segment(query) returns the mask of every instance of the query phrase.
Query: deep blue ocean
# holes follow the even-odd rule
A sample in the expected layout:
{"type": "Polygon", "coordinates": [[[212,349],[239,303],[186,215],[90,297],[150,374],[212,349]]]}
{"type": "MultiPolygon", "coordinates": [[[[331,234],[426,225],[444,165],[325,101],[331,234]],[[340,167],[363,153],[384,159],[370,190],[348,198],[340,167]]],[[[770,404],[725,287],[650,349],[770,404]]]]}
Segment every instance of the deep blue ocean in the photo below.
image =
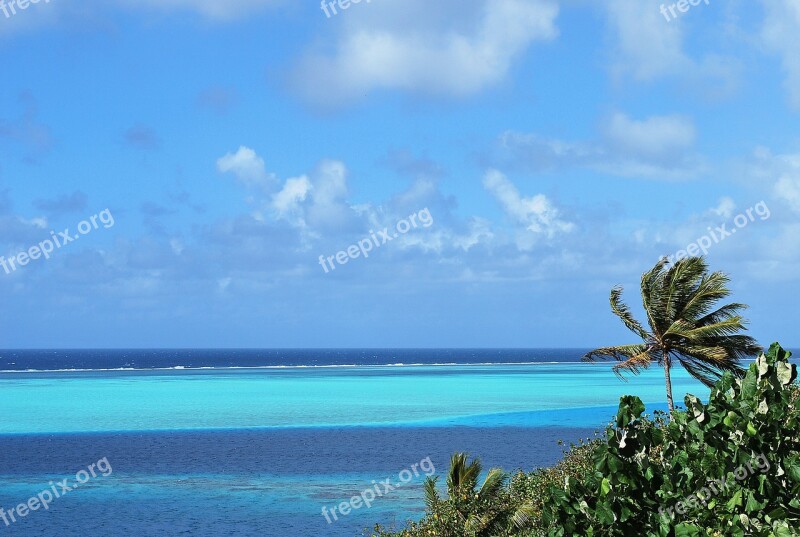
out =
{"type": "MultiPolygon", "coordinates": [[[[510,350],[92,350],[0,351],[0,522],[0,535],[136,536],[355,536],[378,522],[398,525],[423,513],[422,472],[411,477],[410,469],[427,459],[432,475],[445,476],[451,453],[464,450],[481,459],[485,467],[529,470],[557,462],[563,451],[558,442],[588,437],[609,422],[621,394],[638,394],[651,410],[665,407],[661,371],[650,371],[626,383],[613,376],[607,364],[581,364],[582,349],[510,350]],[[396,487],[374,501],[330,522],[321,513],[387,480],[396,487]],[[43,508],[41,502],[60,489],[59,481],[72,488],[43,508]]],[[[679,369],[673,375],[676,399],[690,392],[706,398],[708,391],[679,369]]]]}
{"type": "Polygon", "coordinates": [[[0,351],[0,370],[49,370],[82,369],[94,370],[124,368],[146,369],[179,367],[194,368],[208,367],[213,368],[236,367],[365,365],[420,364],[468,364],[491,363],[560,362],[579,361],[581,356],[590,349],[560,349],[235,349],[161,349],[139,350],[116,349],[110,350],[10,350],[0,351]]]}

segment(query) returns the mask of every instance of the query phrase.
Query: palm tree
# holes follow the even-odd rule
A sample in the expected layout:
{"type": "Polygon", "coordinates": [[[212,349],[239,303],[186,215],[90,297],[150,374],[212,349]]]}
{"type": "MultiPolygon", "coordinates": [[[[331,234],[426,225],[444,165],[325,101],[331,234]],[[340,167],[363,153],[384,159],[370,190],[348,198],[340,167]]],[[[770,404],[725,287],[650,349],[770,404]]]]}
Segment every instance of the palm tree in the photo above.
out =
{"type": "Polygon", "coordinates": [[[715,307],[716,303],[730,295],[728,276],[721,272],[709,273],[706,261],[701,256],[681,259],[670,266],[665,257],[641,277],[641,289],[643,304],[650,330],[646,330],[642,324],[634,318],[628,306],[621,300],[622,288],[618,286],[612,289],[610,299],[612,312],[620,318],[626,327],[642,339],[642,343],[597,349],[585,355],[584,360],[613,359],[619,362],[613,369],[618,376],[627,371],[637,374],[655,362],[664,368],[668,406],[671,415],[674,408],[670,369],[676,360],[694,377],[709,387],[727,371],[741,377],[744,371],[739,364],[741,359],[759,354],[763,350],[753,338],[739,334],[745,329],[746,320],[738,313],[748,306],[736,303],[715,307]]]}
{"type": "MultiPolygon", "coordinates": [[[[482,464],[476,459],[467,464],[467,453],[455,453],[451,458],[451,464],[447,479],[448,505],[453,509],[461,527],[470,535],[481,536],[496,535],[502,524],[502,514],[501,505],[507,474],[497,467],[489,470],[482,485],[478,488],[478,480],[482,470],[482,464]]],[[[427,507],[431,513],[437,512],[442,501],[436,488],[438,477],[434,478],[429,477],[424,484],[427,507]]]]}

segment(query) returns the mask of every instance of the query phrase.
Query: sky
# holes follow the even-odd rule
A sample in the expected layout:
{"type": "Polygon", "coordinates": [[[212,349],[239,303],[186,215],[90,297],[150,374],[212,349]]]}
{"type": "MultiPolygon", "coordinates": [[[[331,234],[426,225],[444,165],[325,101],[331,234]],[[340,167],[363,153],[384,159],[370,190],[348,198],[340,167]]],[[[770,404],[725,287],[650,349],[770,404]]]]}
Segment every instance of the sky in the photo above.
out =
{"type": "Polygon", "coordinates": [[[7,0],[0,7],[0,291],[0,348],[331,347],[584,347],[635,342],[607,305],[611,287],[620,283],[639,314],[638,278],[662,256],[705,253],[711,268],[730,274],[734,301],[747,303],[751,333],[762,342],[798,346],[796,300],[800,286],[800,3],[796,0],[703,0],[685,10],[654,0],[377,0],[328,5],[302,0],[44,0],[24,8],[7,0]]]}

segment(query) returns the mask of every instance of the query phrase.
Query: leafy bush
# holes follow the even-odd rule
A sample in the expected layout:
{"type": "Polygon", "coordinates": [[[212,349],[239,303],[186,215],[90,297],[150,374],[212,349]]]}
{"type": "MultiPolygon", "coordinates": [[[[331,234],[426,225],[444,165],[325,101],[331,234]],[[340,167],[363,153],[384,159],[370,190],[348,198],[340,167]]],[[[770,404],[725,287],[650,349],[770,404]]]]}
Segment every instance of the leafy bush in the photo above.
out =
{"type": "Polygon", "coordinates": [[[692,395],[685,397],[686,411],[675,414],[672,422],[662,426],[641,418],[645,407],[637,397],[626,396],[621,401],[615,425],[607,430],[607,441],[598,447],[593,455],[595,472],[582,481],[568,477],[564,487],[553,487],[542,518],[550,536],[585,535],[621,536],[642,534],[664,536],[728,535],[739,536],[796,535],[800,524],[800,457],[798,453],[800,429],[796,404],[797,390],[791,385],[797,376],[796,367],[788,362],[789,354],[775,343],[766,355],[760,356],[741,380],[727,374],[713,388],[707,406],[692,395]]]}
{"type": "MultiPolygon", "coordinates": [[[[420,522],[412,522],[398,534],[376,527],[374,537],[456,537],[617,536],[785,536],[800,535],[800,428],[798,409],[800,390],[795,383],[797,368],[788,361],[790,354],[774,343],[767,354],[760,356],[741,379],[727,373],[713,388],[707,405],[690,394],[685,399],[686,411],[673,413],[671,421],[659,416],[652,420],[643,416],[645,408],[639,397],[622,397],[615,422],[606,431],[605,439],[575,446],[557,466],[527,474],[518,472],[504,487],[494,478],[491,495],[477,492],[477,474],[472,470],[466,488],[451,487],[453,468],[448,483],[448,497],[429,501],[426,515],[420,522]]],[[[464,469],[466,459],[453,467],[464,469]]]]}
{"type": "Polygon", "coordinates": [[[598,441],[587,441],[571,446],[561,461],[555,467],[539,469],[530,473],[518,472],[509,478],[497,469],[490,471],[481,489],[486,489],[481,495],[476,482],[481,468],[476,460],[466,466],[466,456],[458,453],[452,458],[447,482],[447,497],[443,498],[435,491],[436,481],[430,477],[426,482],[427,509],[425,517],[418,522],[409,522],[406,527],[398,532],[392,532],[378,525],[374,530],[373,537],[476,537],[484,535],[495,537],[515,536],[526,537],[543,535],[541,515],[550,487],[563,484],[566,478],[583,479],[593,470],[592,454],[598,441]],[[499,475],[503,475],[504,487],[487,487],[487,483],[496,483],[499,475]]]}

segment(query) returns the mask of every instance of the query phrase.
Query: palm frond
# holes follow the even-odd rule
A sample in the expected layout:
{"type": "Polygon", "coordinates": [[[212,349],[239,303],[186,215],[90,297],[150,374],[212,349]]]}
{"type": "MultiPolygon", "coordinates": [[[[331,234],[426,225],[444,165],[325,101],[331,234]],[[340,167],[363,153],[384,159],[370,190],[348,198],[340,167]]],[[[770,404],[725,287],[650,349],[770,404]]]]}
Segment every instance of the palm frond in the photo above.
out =
{"type": "Polygon", "coordinates": [[[660,297],[664,294],[659,291],[663,288],[664,270],[668,263],[667,257],[663,257],[651,270],[644,273],[641,279],[641,290],[643,305],[648,318],[648,323],[653,333],[657,333],[660,323],[656,312],[660,312],[662,308],[659,307],[660,297]]]}
{"type": "Polygon", "coordinates": [[[706,386],[711,387],[720,379],[725,372],[730,372],[738,377],[742,377],[745,371],[735,360],[731,358],[724,349],[716,348],[711,349],[704,347],[690,347],[692,348],[683,349],[676,354],[679,362],[693,377],[702,382],[706,386]],[[724,358],[719,357],[720,352],[724,353],[726,357],[724,358]],[[714,359],[710,359],[710,354],[716,355],[714,359]]]}
{"type": "Polygon", "coordinates": [[[482,500],[487,500],[493,498],[500,491],[507,480],[508,476],[504,471],[498,468],[493,468],[488,473],[478,493],[479,498],[482,500]]]}
{"type": "Polygon", "coordinates": [[[482,467],[480,461],[475,459],[467,465],[468,453],[454,453],[451,458],[451,463],[447,481],[448,491],[451,497],[462,493],[466,490],[471,491],[475,489],[482,467]]]}
{"type": "Polygon", "coordinates": [[[682,320],[676,321],[665,334],[663,338],[678,338],[686,340],[690,344],[697,344],[703,342],[707,342],[716,344],[715,339],[721,338],[734,335],[745,329],[745,322],[743,318],[739,316],[725,318],[719,322],[697,327],[690,326],[686,321],[682,320]]]}
{"type": "Polygon", "coordinates": [[[538,513],[534,506],[530,504],[526,504],[521,506],[516,510],[511,519],[514,527],[518,530],[523,530],[530,527],[537,516],[538,513]]]}
{"type": "Polygon", "coordinates": [[[686,319],[694,320],[707,314],[717,302],[729,296],[730,292],[728,285],[731,279],[725,274],[720,272],[716,272],[703,277],[699,284],[692,292],[690,298],[677,313],[677,316],[686,319]]]}
{"type": "Polygon", "coordinates": [[[635,333],[644,340],[648,339],[649,335],[642,325],[634,318],[628,305],[623,302],[621,298],[623,290],[622,286],[617,286],[611,289],[610,301],[612,312],[620,318],[627,328],[635,333]]]}
{"type": "Polygon", "coordinates": [[[425,502],[429,512],[433,512],[435,508],[440,501],[440,498],[436,486],[438,480],[438,476],[434,477],[427,477],[424,483],[425,502]]]}
{"type": "Polygon", "coordinates": [[[720,339],[717,343],[726,349],[732,358],[738,361],[743,359],[752,358],[764,352],[764,348],[753,338],[749,336],[741,334],[737,334],[720,339]]]}
{"type": "Polygon", "coordinates": [[[673,319],[680,316],[679,314],[687,302],[691,301],[695,294],[697,289],[702,283],[704,276],[707,272],[707,266],[705,260],[699,257],[692,257],[680,260],[670,267],[664,277],[664,305],[662,313],[664,319],[673,319]]]}
{"type": "Polygon", "coordinates": [[[717,309],[696,320],[694,324],[697,326],[703,326],[721,321],[732,316],[738,316],[741,311],[748,308],[747,304],[733,303],[732,304],[728,304],[717,309]]]}
{"type": "Polygon", "coordinates": [[[643,352],[648,349],[648,345],[644,343],[625,345],[620,346],[599,348],[592,351],[583,356],[582,361],[589,362],[594,362],[600,360],[606,360],[611,359],[619,361],[627,360],[643,352]]]}
{"type": "Polygon", "coordinates": [[[658,362],[659,358],[653,356],[649,347],[637,355],[632,356],[628,359],[614,366],[612,370],[620,379],[625,380],[623,373],[625,372],[629,372],[635,375],[640,374],[643,369],[647,369],[651,364],[654,361],[658,362]]]}

